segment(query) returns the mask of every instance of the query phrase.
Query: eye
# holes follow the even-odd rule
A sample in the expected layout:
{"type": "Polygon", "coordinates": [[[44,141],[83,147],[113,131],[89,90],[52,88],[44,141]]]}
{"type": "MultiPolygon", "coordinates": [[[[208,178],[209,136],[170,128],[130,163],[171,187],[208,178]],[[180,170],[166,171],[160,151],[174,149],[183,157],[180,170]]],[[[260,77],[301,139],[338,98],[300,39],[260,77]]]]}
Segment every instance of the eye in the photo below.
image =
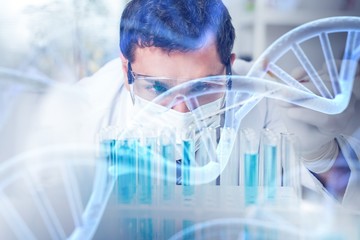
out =
{"type": "Polygon", "coordinates": [[[219,88],[219,85],[210,83],[205,83],[197,82],[199,83],[195,83],[193,87],[191,88],[191,92],[195,93],[196,92],[203,92],[218,88],[219,88]]]}
{"type": "Polygon", "coordinates": [[[192,92],[200,92],[206,90],[208,87],[207,88],[206,84],[202,83],[196,83],[192,86],[191,91],[192,92]]]}
{"type": "Polygon", "coordinates": [[[149,85],[148,84],[147,89],[154,92],[155,94],[159,95],[167,91],[168,89],[169,91],[169,87],[167,86],[168,85],[159,81],[154,81],[149,85]]]}

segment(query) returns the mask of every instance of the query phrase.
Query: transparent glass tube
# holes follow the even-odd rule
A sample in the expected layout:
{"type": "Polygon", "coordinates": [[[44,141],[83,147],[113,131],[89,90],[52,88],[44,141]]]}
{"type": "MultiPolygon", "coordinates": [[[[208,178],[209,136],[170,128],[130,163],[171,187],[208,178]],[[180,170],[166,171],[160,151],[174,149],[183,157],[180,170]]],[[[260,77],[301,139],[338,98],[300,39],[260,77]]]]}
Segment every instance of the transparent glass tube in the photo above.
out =
{"type": "Polygon", "coordinates": [[[160,234],[160,235],[158,239],[169,239],[173,236],[176,231],[176,224],[175,219],[167,218],[165,218],[161,220],[160,229],[161,227],[160,234]]]}
{"type": "Polygon", "coordinates": [[[142,136],[140,142],[138,153],[138,200],[140,204],[153,204],[153,188],[156,183],[158,179],[157,176],[158,172],[157,165],[158,167],[157,150],[157,143],[156,132],[152,130],[148,129],[142,129],[142,136]]]}
{"type": "MultiPolygon", "coordinates": [[[[113,167],[116,162],[116,158],[114,148],[116,141],[117,137],[119,134],[119,129],[115,126],[109,126],[102,129],[101,129],[98,135],[99,149],[98,156],[106,160],[109,165],[109,171],[117,170],[113,167]]],[[[116,172],[111,173],[116,175],[116,172]]]]}
{"type": "Polygon", "coordinates": [[[137,156],[138,152],[139,136],[137,132],[129,130],[122,134],[118,134],[119,138],[116,138],[116,142],[114,148],[116,159],[116,169],[118,180],[116,184],[118,200],[122,203],[131,203],[135,201],[135,196],[137,184],[137,156]]]}
{"type": "Polygon", "coordinates": [[[263,129],[261,133],[261,145],[260,147],[261,151],[260,158],[261,156],[260,173],[260,183],[264,188],[264,197],[269,200],[276,198],[276,190],[279,185],[280,163],[280,159],[278,155],[279,143],[279,138],[277,134],[272,131],[268,129],[263,129]]]}
{"type": "Polygon", "coordinates": [[[160,173],[159,176],[163,200],[171,200],[174,196],[174,189],[176,182],[176,164],[175,153],[176,139],[175,134],[170,128],[165,128],[160,132],[159,136],[160,150],[159,169],[160,173]]]}
{"type": "Polygon", "coordinates": [[[152,218],[141,218],[139,219],[137,239],[155,239],[154,222],[152,218]]]}
{"type": "Polygon", "coordinates": [[[235,130],[231,128],[222,128],[221,131],[221,138],[225,139],[225,144],[221,146],[223,147],[222,152],[224,152],[224,154],[220,154],[225,157],[222,157],[220,162],[221,166],[220,185],[223,186],[235,186],[239,185],[239,163],[238,154],[237,149],[238,151],[237,140],[234,145],[234,141],[235,136],[236,138],[235,131],[235,130]],[[233,147],[233,145],[237,146],[234,149],[233,147]]]}
{"type": "MultiPolygon", "coordinates": [[[[204,128],[201,133],[199,150],[196,153],[196,162],[199,168],[201,168],[207,164],[212,161],[218,161],[216,152],[217,144],[217,138],[216,129],[211,127],[207,127],[209,128],[204,128]]],[[[204,183],[206,178],[206,174],[208,174],[208,172],[201,170],[196,175],[196,182],[199,183],[204,183]]],[[[208,185],[216,185],[216,177],[214,180],[208,183],[208,185]]]]}
{"type": "Polygon", "coordinates": [[[247,128],[241,130],[241,138],[240,142],[242,150],[243,158],[242,160],[243,166],[242,170],[243,178],[245,200],[245,204],[251,204],[256,203],[258,195],[259,176],[259,172],[258,141],[255,131],[252,129],[247,128]]]}
{"type": "Polygon", "coordinates": [[[300,173],[299,160],[300,162],[299,156],[299,152],[297,147],[298,145],[297,139],[295,135],[291,133],[281,133],[281,159],[283,171],[283,175],[282,184],[285,187],[289,187],[294,189],[295,194],[298,199],[301,198],[301,190],[300,173]]]}
{"type": "Polygon", "coordinates": [[[194,128],[190,127],[187,131],[183,133],[182,139],[183,145],[181,170],[181,174],[183,189],[183,193],[185,196],[192,195],[194,190],[192,186],[191,186],[194,181],[194,177],[192,173],[192,167],[194,166],[195,162],[195,143],[194,138],[195,132],[194,128]]]}

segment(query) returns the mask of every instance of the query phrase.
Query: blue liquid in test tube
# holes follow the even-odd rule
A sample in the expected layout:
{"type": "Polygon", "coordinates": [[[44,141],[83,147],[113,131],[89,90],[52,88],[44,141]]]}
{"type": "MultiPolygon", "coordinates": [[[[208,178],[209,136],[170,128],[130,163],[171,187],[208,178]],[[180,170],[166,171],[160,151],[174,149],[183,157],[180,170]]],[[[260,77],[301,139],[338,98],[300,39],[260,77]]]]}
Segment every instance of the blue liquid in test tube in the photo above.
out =
{"type": "Polygon", "coordinates": [[[255,203],[257,198],[258,184],[258,177],[259,173],[258,168],[259,170],[258,161],[258,154],[256,153],[245,153],[244,161],[245,171],[245,203],[248,204],[255,203]]]}
{"type": "Polygon", "coordinates": [[[140,204],[153,204],[153,188],[157,180],[157,160],[158,162],[157,155],[157,138],[156,133],[153,129],[144,128],[142,131],[141,143],[139,144],[138,151],[138,200],[140,204]]]}
{"type": "Polygon", "coordinates": [[[280,173],[279,169],[281,164],[280,163],[280,159],[278,155],[279,143],[279,135],[272,131],[268,129],[263,129],[261,137],[261,149],[263,168],[263,173],[262,184],[264,187],[264,195],[265,199],[270,200],[274,200],[276,197],[276,190],[278,185],[278,181],[280,173]]]}
{"type": "Polygon", "coordinates": [[[176,139],[173,130],[167,128],[162,130],[159,137],[160,145],[161,158],[159,162],[161,185],[162,192],[162,196],[163,200],[170,200],[175,195],[174,191],[176,180],[176,168],[175,153],[175,149],[176,139]]]}
{"type": "Polygon", "coordinates": [[[153,220],[150,218],[144,218],[139,220],[139,223],[138,227],[139,227],[138,231],[139,235],[137,239],[154,239],[155,235],[154,237],[153,224],[153,220]]]}
{"type": "Polygon", "coordinates": [[[100,156],[103,156],[106,160],[110,168],[114,166],[116,163],[116,153],[115,151],[116,137],[119,132],[119,129],[115,126],[109,126],[104,128],[99,132],[100,152],[100,156]]]}
{"type": "Polygon", "coordinates": [[[265,145],[264,148],[264,185],[265,195],[266,199],[270,199],[271,200],[275,199],[276,195],[277,171],[277,147],[273,145],[265,145]]]}
{"type": "Polygon", "coordinates": [[[113,153],[113,147],[115,144],[115,140],[109,139],[105,139],[107,140],[102,140],[100,144],[101,150],[101,155],[105,157],[109,165],[113,165],[114,164],[113,162],[115,159],[113,153]]]}
{"type": "Polygon", "coordinates": [[[243,156],[243,178],[245,201],[245,205],[253,204],[256,203],[258,195],[259,177],[259,164],[258,145],[255,130],[246,128],[248,129],[242,129],[241,134],[241,144],[243,156]]]}
{"type": "Polygon", "coordinates": [[[125,203],[129,203],[133,200],[136,190],[136,165],[137,157],[136,159],[137,143],[137,139],[126,139],[124,140],[118,140],[116,146],[117,155],[117,159],[118,163],[117,162],[118,175],[118,190],[119,198],[120,202],[125,203]]]}
{"type": "Polygon", "coordinates": [[[182,169],[182,182],[183,186],[188,186],[190,185],[191,169],[191,161],[193,161],[192,157],[193,148],[193,144],[191,140],[184,140],[183,143],[183,150],[182,169]]]}
{"type": "Polygon", "coordinates": [[[175,154],[175,150],[174,145],[170,144],[166,144],[168,145],[162,145],[162,154],[163,160],[162,167],[162,171],[163,177],[162,175],[163,182],[163,199],[165,200],[169,200],[173,197],[174,193],[174,188],[176,180],[176,170],[174,164],[175,166],[175,160],[174,158],[175,154]]]}
{"type": "Polygon", "coordinates": [[[139,198],[139,202],[143,204],[151,204],[152,202],[152,160],[153,150],[152,145],[147,145],[140,147],[138,162],[138,172],[139,172],[138,176],[139,198]]]}
{"type": "MultiPolygon", "coordinates": [[[[194,223],[193,221],[189,220],[183,220],[183,230],[188,229],[193,227],[194,223]]],[[[193,231],[189,231],[188,234],[183,237],[183,240],[190,239],[195,239],[195,235],[193,231]]]]}
{"type": "Polygon", "coordinates": [[[168,239],[172,237],[176,232],[175,225],[175,220],[173,219],[163,219],[162,224],[162,234],[161,239],[168,239]]]}
{"type": "Polygon", "coordinates": [[[182,133],[182,158],[181,173],[183,189],[183,195],[186,197],[192,196],[194,192],[194,186],[192,186],[194,178],[194,176],[192,176],[192,167],[195,162],[195,145],[194,140],[195,130],[192,126],[188,130],[182,133]]]}

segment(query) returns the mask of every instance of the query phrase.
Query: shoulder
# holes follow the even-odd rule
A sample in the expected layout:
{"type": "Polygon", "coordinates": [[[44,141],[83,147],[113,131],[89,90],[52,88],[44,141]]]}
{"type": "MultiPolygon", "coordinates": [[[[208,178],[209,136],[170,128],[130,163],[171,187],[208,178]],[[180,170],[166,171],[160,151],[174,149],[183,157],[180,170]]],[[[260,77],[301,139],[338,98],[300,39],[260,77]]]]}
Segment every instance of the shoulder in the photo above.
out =
{"type": "Polygon", "coordinates": [[[86,77],[78,81],[75,86],[83,95],[87,97],[90,103],[97,106],[102,105],[107,105],[115,95],[122,86],[124,82],[124,75],[122,71],[122,67],[120,57],[111,61],[106,64],[90,77],[86,77]]]}
{"type": "Polygon", "coordinates": [[[76,85],[83,88],[91,87],[100,86],[110,85],[123,83],[123,78],[122,67],[120,58],[116,58],[107,63],[90,77],[86,77],[78,81],[76,85]]]}

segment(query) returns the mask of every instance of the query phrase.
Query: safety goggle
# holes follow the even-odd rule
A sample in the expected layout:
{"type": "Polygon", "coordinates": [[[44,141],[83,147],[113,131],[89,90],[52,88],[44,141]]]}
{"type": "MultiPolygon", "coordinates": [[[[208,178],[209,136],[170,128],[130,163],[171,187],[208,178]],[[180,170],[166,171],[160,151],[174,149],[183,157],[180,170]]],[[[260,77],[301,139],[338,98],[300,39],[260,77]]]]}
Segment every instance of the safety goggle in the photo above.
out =
{"type": "Polygon", "coordinates": [[[217,100],[223,97],[226,90],[227,89],[231,88],[231,80],[230,76],[232,75],[230,63],[225,65],[226,75],[212,76],[208,78],[209,79],[204,81],[188,80],[184,81],[184,80],[173,79],[164,77],[156,77],[139,74],[132,71],[131,63],[128,61],[128,80],[130,88],[130,93],[134,103],[135,95],[144,99],[152,101],[162,94],[161,101],[156,103],[166,106],[172,105],[173,106],[180,102],[187,101],[193,101],[195,106],[200,106],[217,100]],[[180,90],[172,91],[180,85],[187,85],[184,87],[178,89],[180,90]]]}

